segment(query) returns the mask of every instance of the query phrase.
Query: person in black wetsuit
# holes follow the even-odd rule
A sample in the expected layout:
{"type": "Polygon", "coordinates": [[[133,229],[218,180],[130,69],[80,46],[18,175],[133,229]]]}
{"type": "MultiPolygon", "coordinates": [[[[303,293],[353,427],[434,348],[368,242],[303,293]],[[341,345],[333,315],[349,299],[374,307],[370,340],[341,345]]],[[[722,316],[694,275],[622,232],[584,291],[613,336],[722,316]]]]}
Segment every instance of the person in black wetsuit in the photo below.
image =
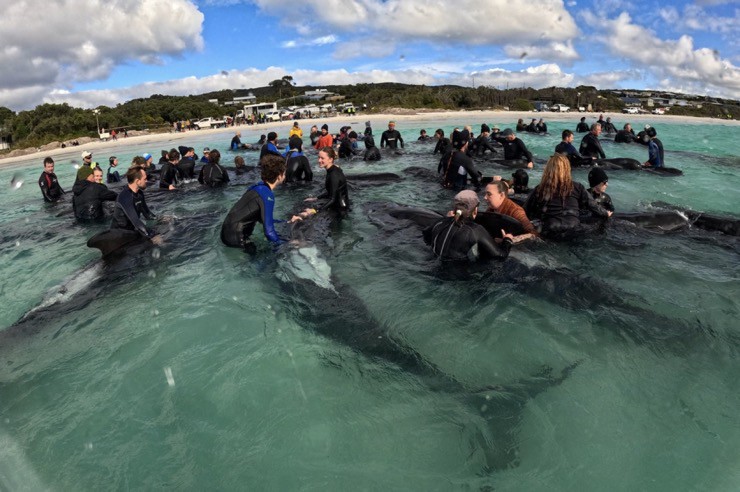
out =
{"type": "Polygon", "coordinates": [[[526,127],[526,131],[532,133],[537,133],[538,131],[537,125],[537,121],[536,119],[532,119],[532,121],[526,127]]]}
{"type": "Polygon", "coordinates": [[[441,219],[437,222],[423,231],[424,241],[431,246],[435,255],[443,260],[467,260],[474,261],[479,259],[506,258],[513,243],[513,236],[502,231],[503,241],[498,245],[482,225],[477,224],[474,220],[478,212],[479,200],[476,193],[471,190],[463,190],[455,196],[452,215],[441,219]]]}
{"type": "Polygon", "coordinates": [[[209,163],[205,164],[201,169],[198,177],[198,181],[203,184],[212,188],[225,186],[230,180],[229,175],[225,168],[219,164],[221,156],[219,151],[215,149],[210,151],[209,158],[209,163]]]}
{"type": "Polygon", "coordinates": [[[449,150],[442,158],[438,167],[438,172],[442,170],[442,185],[446,188],[451,188],[457,190],[463,190],[467,185],[467,176],[469,175],[475,187],[480,189],[480,178],[483,174],[476,167],[473,161],[466,153],[470,141],[468,130],[464,130],[453,138],[455,147],[449,150]]]}
{"type": "Polygon", "coordinates": [[[340,216],[344,216],[349,209],[351,203],[349,199],[347,183],[346,178],[341,168],[334,164],[337,155],[333,147],[324,147],[319,152],[319,166],[327,172],[325,183],[325,192],[317,197],[310,197],[305,200],[307,202],[318,202],[314,209],[315,211],[331,211],[339,213],[340,216]]]}
{"type": "Polygon", "coordinates": [[[173,190],[177,189],[176,185],[179,183],[177,166],[180,160],[180,154],[178,150],[172,149],[167,154],[167,161],[162,166],[160,172],[160,181],[159,188],[164,189],[173,190]]]}
{"type": "Polygon", "coordinates": [[[546,133],[548,132],[548,128],[546,123],[545,123],[543,118],[540,118],[537,124],[537,131],[540,133],[546,133]]]}
{"type": "Polygon", "coordinates": [[[580,146],[580,152],[583,157],[600,158],[604,159],[606,156],[600,143],[598,138],[601,132],[601,125],[598,123],[593,123],[590,128],[590,132],[583,137],[580,146]]]}
{"type": "Polygon", "coordinates": [[[493,154],[497,153],[496,152],[496,148],[494,147],[490,138],[490,128],[486,125],[482,127],[482,131],[480,135],[474,140],[468,153],[469,155],[480,156],[484,155],[487,149],[493,154]]]}
{"type": "Polygon", "coordinates": [[[608,211],[613,212],[616,210],[615,209],[610,196],[605,191],[608,185],[608,177],[605,171],[599,167],[595,167],[588,173],[588,179],[590,187],[587,191],[591,195],[595,202],[608,211]]]}
{"type": "Polygon", "coordinates": [[[522,118],[519,118],[516,127],[516,132],[520,132],[527,131],[527,126],[524,122],[522,118]]]}
{"type": "Polygon", "coordinates": [[[621,131],[620,129],[615,136],[615,143],[631,143],[636,141],[636,137],[630,123],[626,123],[621,131]]]}
{"type": "Polygon", "coordinates": [[[420,131],[420,135],[417,139],[418,142],[428,142],[433,139],[432,138],[432,137],[428,135],[425,129],[421,129],[420,131]]]}
{"type": "Polygon", "coordinates": [[[399,144],[401,148],[404,148],[404,142],[399,131],[395,129],[395,122],[390,121],[388,125],[388,129],[382,133],[381,137],[380,146],[382,148],[397,149],[399,144]]]}
{"type": "Polygon", "coordinates": [[[355,151],[354,146],[357,141],[357,133],[354,131],[350,131],[343,140],[342,138],[339,148],[338,154],[340,158],[345,158],[349,159],[355,156],[355,151]]]}
{"type": "Polygon", "coordinates": [[[107,176],[106,181],[108,184],[113,183],[120,182],[121,178],[119,172],[115,170],[118,164],[118,158],[115,156],[111,156],[109,159],[109,167],[107,171],[107,176]]]}
{"type": "Polygon", "coordinates": [[[230,147],[232,151],[238,150],[238,149],[242,147],[241,138],[240,140],[241,134],[241,132],[236,132],[235,136],[232,139],[230,143],[230,147]]]}
{"type": "Polygon", "coordinates": [[[443,155],[448,151],[451,144],[450,139],[445,137],[443,129],[436,129],[434,136],[437,140],[435,148],[433,152],[433,156],[439,153],[443,155]]]}
{"type": "Polygon", "coordinates": [[[576,149],[572,144],[574,137],[573,131],[565,130],[562,133],[562,141],[555,148],[556,153],[567,155],[572,166],[590,165],[594,160],[591,158],[584,158],[576,149]]]}
{"type": "Polygon", "coordinates": [[[302,147],[303,143],[302,139],[297,136],[292,136],[289,141],[289,150],[286,156],[286,183],[301,181],[309,182],[313,180],[313,175],[308,158],[303,153],[302,147]]]}
{"type": "Polygon", "coordinates": [[[190,147],[187,147],[184,152],[180,161],[177,167],[179,174],[181,179],[195,179],[195,155],[194,148],[190,147]]]}
{"type": "Polygon", "coordinates": [[[128,184],[118,195],[112,218],[110,229],[122,229],[136,231],[145,237],[151,239],[154,244],[161,244],[161,238],[142,221],[141,216],[148,220],[151,220],[156,218],[146,204],[143,191],[147,188],[147,176],[144,168],[140,166],[132,166],[125,174],[128,184]]]}
{"type": "Polygon", "coordinates": [[[607,117],[605,122],[602,127],[602,131],[605,133],[609,133],[609,134],[617,132],[615,125],[611,122],[611,118],[607,117]]]}
{"type": "Polygon", "coordinates": [[[381,154],[379,150],[376,146],[372,135],[366,135],[364,141],[365,147],[365,151],[363,157],[363,161],[381,161],[381,154]]]}
{"type": "Polygon", "coordinates": [[[605,218],[610,217],[612,213],[596,203],[581,184],[572,180],[571,173],[571,168],[568,158],[562,154],[555,154],[548,161],[543,172],[542,180],[529,196],[523,207],[528,217],[532,220],[537,219],[541,221],[541,236],[552,239],[569,239],[578,235],[582,232],[580,220],[581,211],[587,209],[592,211],[595,215],[605,218]]]}
{"type": "Polygon", "coordinates": [[[533,156],[521,139],[517,138],[515,133],[510,128],[506,128],[497,139],[503,146],[504,150],[504,158],[507,160],[514,160],[527,159],[527,168],[533,168],[533,156]]]}
{"type": "MultiPolygon", "coordinates": [[[[231,209],[224,220],[221,230],[221,240],[226,246],[245,249],[248,253],[254,253],[257,249],[250,238],[257,223],[262,223],[265,236],[270,242],[276,245],[284,242],[275,229],[275,223],[284,221],[275,220],[273,216],[275,201],[273,190],[285,180],[285,161],[281,156],[268,155],[260,160],[261,177],[262,181],[248,189],[235,205],[231,209]]],[[[293,216],[291,222],[309,215],[309,211],[304,211],[300,217],[293,216]]]]}
{"type": "Polygon", "coordinates": [[[589,131],[589,127],[585,120],[586,120],[586,117],[581,117],[580,121],[577,126],[575,131],[579,133],[585,133],[589,131]]]}
{"type": "Polygon", "coordinates": [[[56,174],[54,172],[54,160],[50,157],[46,157],[43,162],[44,166],[44,170],[39,177],[38,183],[43,195],[44,201],[51,203],[57,202],[65,192],[64,191],[59,184],[56,174]]]}
{"type": "Polygon", "coordinates": [[[98,221],[104,218],[103,206],[102,201],[115,201],[118,194],[110,190],[104,185],[98,182],[98,179],[102,181],[103,172],[99,169],[92,170],[92,169],[85,167],[83,173],[88,175],[83,179],[75,183],[73,190],[72,204],[75,217],[81,221],[98,221]]]}

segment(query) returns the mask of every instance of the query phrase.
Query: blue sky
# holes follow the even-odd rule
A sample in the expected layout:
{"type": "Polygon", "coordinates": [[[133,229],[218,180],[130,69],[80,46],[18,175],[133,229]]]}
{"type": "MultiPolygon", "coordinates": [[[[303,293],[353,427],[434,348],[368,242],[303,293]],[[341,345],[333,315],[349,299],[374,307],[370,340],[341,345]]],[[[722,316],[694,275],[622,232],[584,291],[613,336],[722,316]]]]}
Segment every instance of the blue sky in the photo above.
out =
{"type": "Polygon", "coordinates": [[[0,63],[5,68],[0,75],[0,104],[16,110],[31,108],[43,102],[64,102],[81,107],[108,106],[157,93],[179,95],[196,94],[220,89],[258,87],[289,73],[299,86],[391,81],[433,85],[450,83],[467,86],[530,87],[593,85],[599,88],[653,89],[740,99],[740,55],[737,38],[740,22],[739,0],[705,0],[676,2],[605,0],[597,2],[574,0],[429,0],[422,2],[407,0],[66,0],[18,0],[7,7],[0,21],[0,63]]]}

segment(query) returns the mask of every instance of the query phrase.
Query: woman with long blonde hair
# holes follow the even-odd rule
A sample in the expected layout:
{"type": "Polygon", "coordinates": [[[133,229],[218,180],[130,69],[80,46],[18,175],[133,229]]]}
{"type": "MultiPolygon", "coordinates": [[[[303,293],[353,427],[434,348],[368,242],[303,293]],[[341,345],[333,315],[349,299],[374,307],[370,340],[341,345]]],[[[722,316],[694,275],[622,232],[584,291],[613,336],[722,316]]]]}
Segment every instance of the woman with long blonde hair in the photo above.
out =
{"type": "Polygon", "coordinates": [[[556,154],[547,161],[540,184],[536,186],[524,205],[525,212],[530,219],[539,219],[541,223],[541,232],[543,236],[556,239],[566,239],[581,231],[580,215],[582,210],[589,210],[598,216],[605,218],[611,217],[611,213],[596,203],[581,184],[572,180],[570,163],[566,155],[556,154]]]}

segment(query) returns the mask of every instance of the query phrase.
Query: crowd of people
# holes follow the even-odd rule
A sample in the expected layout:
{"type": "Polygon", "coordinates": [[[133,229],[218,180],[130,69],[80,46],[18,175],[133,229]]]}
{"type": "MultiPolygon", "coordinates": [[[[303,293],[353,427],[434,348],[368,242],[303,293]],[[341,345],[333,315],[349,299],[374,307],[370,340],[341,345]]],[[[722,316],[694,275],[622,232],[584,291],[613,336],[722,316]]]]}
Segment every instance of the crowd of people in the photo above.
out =
{"type": "MultiPolygon", "coordinates": [[[[589,189],[572,179],[571,166],[591,165],[606,156],[600,143],[601,123],[591,124],[577,151],[573,144],[574,132],[565,129],[553,155],[545,164],[540,184],[529,190],[527,168],[533,168],[533,155],[514,130],[482,125],[480,134],[476,138],[470,126],[454,130],[448,139],[440,128],[431,137],[422,129],[417,142],[437,141],[432,154],[442,154],[437,169],[443,187],[458,191],[449,214],[423,232],[436,255],[446,259],[469,257],[472,250],[482,257],[505,258],[513,244],[529,238],[568,239],[582,232],[581,221],[586,216],[607,219],[615,210],[607,191],[608,177],[602,168],[595,165],[588,174],[589,189]],[[487,154],[502,154],[504,161],[518,161],[523,165],[508,180],[498,176],[486,177],[477,169],[474,158],[487,154]],[[484,185],[488,211],[480,213],[477,191],[484,185]],[[492,231],[490,224],[514,225],[515,235],[501,228],[492,231]],[[492,217],[506,217],[505,221],[495,221],[492,217]],[[469,180],[476,191],[467,189],[469,180]]],[[[89,151],[84,151],[72,190],[72,208],[79,221],[99,221],[104,219],[103,201],[115,202],[110,228],[136,231],[150,240],[157,235],[143,222],[155,217],[145,202],[144,191],[148,184],[156,184],[163,190],[176,190],[184,183],[195,179],[204,186],[218,188],[230,182],[229,171],[222,165],[220,151],[206,147],[200,160],[191,146],[162,152],[159,162],[155,165],[151,154],[136,156],[123,176],[118,170],[118,157],[111,156],[105,173],[89,151]],[[127,182],[120,193],[110,190],[103,181],[107,183],[127,182]]],[[[224,245],[255,250],[252,234],[257,223],[261,223],[267,240],[278,244],[285,241],[275,229],[275,188],[283,183],[312,181],[313,173],[310,162],[303,149],[303,131],[296,120],[290,130],[287,146],[279,145],[277,132],[270,132],[253,145],[241,143],[241,133],[237,132],[229,143],[232,151],[260,148],[259,169],[261,181],[251,186],[227,214],[222,226],[221,237],[224,245]]],[[[312,126],[309,135],[311,146],[318,151],[318,166],[326,171],[324,194],[307,198],[305,208],[289,218],[288,222],[301,221],[319,213],[330,213],[342,218],[351,208],[347,180],[336,160],[361,157],[369,161],[382,159],[380,149],[376,147],[370,122],[366,122],[365,130],[361,135],[344,125],[335,136],[330,133],[328,125],[312,126]],[[365,142],[364,152],[359,147],[359,141],[365,142]]],[[[663,150],[655,129],[648,126],[637,136],[628,123],[617,134],[615,141],[642,142],[648,145],[649,157],[644,166],[663,166],[663,150]]],[[[45,202],[56,202],[65,194],[54,172],[54,160],[47,156],[38,182],[45,202]]],[[[404,139],[391,120],[381,137],[380,146],[394,152],[404,148],[404,139]]],[[[244,157],[237,155],[234,164],[237,172],[245,166],[244,157]]]]}

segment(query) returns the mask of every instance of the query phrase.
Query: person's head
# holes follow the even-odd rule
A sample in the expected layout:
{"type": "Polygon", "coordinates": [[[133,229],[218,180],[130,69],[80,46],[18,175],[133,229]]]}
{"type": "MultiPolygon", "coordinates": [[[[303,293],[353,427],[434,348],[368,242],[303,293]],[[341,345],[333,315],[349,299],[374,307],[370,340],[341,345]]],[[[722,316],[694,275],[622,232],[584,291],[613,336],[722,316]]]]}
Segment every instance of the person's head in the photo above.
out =
{"type": "Polygon", "coordinates": [[[245,161],[243,157],[241,156],[236,156],[234,159],[234,164],[237,169],[239,169],[245,167],[245,161]]]}
{"type": "Polygon", "coordinates": [[[131,167],[135,166],[146,167],[148,164],[146,159],[142,156],[135,156],[132,160],[132,162],[131,167]]]}
{"type": "Polygon", "coordinates": [[[169,151],[165,150],[161,150],[161,158],[163,158],[167,160],[169,160],[168,155],[169,155],[169,151]]]}
{"type": "Polygon", "coordinates": [[[235,135],[237,135],[235,136],[241,138],[241,132],[239,131],[237,131],[235,135]]]}
{"type": "Polygon", "coordinates": [[[624,128],[624,130],[629,132],[633,129],[632,128],[630,123],[626,123],[623,128],[624,128]]]}
{"type": "Polygon", "coordinates": [[[538,122],[538,124],[542,124],[544,122],[543,118],[540,118],[538,122]]]}
{"type": "Polygon", "coordinates": [[[93,170],[91,166],[82,166],[79,170],[77,176],[79,180],[86,180],[92,182],[93,182],[93,170]]]}
{"type": "Polygon", "coordinates": [[[456,221],[462,218],[474,218],[477,214],[478,206],[480,202],[476,193],[471,190],[464,190],[455,195],[453,203],[453,209],[456,221]]]}
{"type": "Polygon", "coordinates": [[[145,163],[148,167],[152,163],[153,159],[152,155],[149,153],[145,153],[143,156],[144,161],[145,159],[145,163]]]}
{"type": "Polygon", "coordinates": [[[444,138],[444,131],[441,129],[437,129],[434,134],[435,138],[440,139],[444,138]]]}
{"type": "Polygon", "coordinates": [[[481,129],[480,133],[482,134],[486,133],[484,134],[490,133],[490,128],[488,124],[484,123],[482,124],[481,125],[481,129]]]}
{"type": "Polygon", "coordinates": [[[110,166],[115,167],[118,165],[118,159],[116,156],[113,156],[109,157],[109,162],[110,166]]]}
{"type": "Polygon", "coordinates": [[[585,122],[586,118],[585,116],[583,117],[581,117],[580,120],[581,122],[585,122]]]}
{"type": "Polygon", "coordinates": [[[390,130],[394,130],[396,125],[394,121],[389,121],[388,125],[388,129],[390,130]]]}
{"type": "Polygon", "coordinates": [[[210,152],[210,148],[208,147],[204,147],[203,152],[203,156],[207,158],[209,158],[210,152]]]}
{"type": "Polygon", "coordinates": [[[294,127],[299,127],[299,123],[298,121],[294,121],[293,126],[294,127]]]}
{"type": "Polygon", "coordinates": [[[285,178],[286,166],[285,161],[282,157],[272,154],[267,154],[260,159],[261,177],[264,183],[271,185],[280,184],[285,178]]]}
{"type": "Polygon", "coordinates": [[[327,135],[329,130],[328,126],[327,124],[323,124],[321,128],[321,134],[323,135],[327,135]]]}
{"type": "Polygon", "coordinates": [[[526,170],[522,169],[518,169],[512,174],[513,188],[515,193],[524,193],[529,190],[528,186],[529,176],[526,170]]]}
{"type": "Polygon", "coordinates": [[[513,130],[509,128],[508,128],[503,131],[501,135],[507,139],[505,140],[511,141],[515,140],[516,136],[513,130]]]}
{"type": "Polygon", "coordinates": [[[462,151],[466,150],[470,140],[470,134],[468,130],[464,128],[458,135],[454,143],[455,148],[462,151]]]}
{"type": "Polygon", "coordinates": [[[311,133],[317,133],[318,131],[318,127],[315,125],[313,125],[310,130],[311,133]]]}
{"type": "Polygon", "coordinates": [[[598,136],[601,132],[601,125],[598,123],[593,123],[590,127],[590,132],[595,135],[598,136]]]}
{"type": "Polygon", "coordinates": [[[523,118],[519,118],[518,120],[518,124],[523,124],[523,118]]]}
{"type": "Polygon", "coordinates": [[[599,167],[595,167],[590,170],[588,177],[588,181],[591,188],[598,194],[604,193],[607,187],[608,183],[608,177],[605,171],[599,167]]]}
{"type": "Polygon", "coordinates": [[[278,136],[276,132],[269,132],[267,135],[267,141],[275,143],[277,140],[278,136]]]}
{"type": "Polygon", "coordinates": [[[424,137],[428,134],[427,133],[425,129],[421,129],[420,132],[420,136],[424,137]]]}
{"type": "Polygon", "coordinates": [[[142,189],[146,188],[147,181],[145,169],[142,166],[134,166],[130,167],[126,173],[126,178],[129,185],[134,185],[137,189],[142,189]]]}
{"type": "Polygon", "coordinates": [[[555,197],[564,198],[570,194],[573,188],[570,162],[567,156],[562,154],[557,153],[551,156],[544,168],[542,178],[539,187],[539,197],[545,201],[555,197]]]}
{"type": "Polygon", "coordinates": [[[93,169],[93,182],[100,183],[102,183],[103,179],[103,170],[97,167],[93,169]]]}
{"type": "Polygon", "coordinates": [[[322,148],[319,152],[318,162],[320,167],[328,170],[328,169],[332,167],[337,156],[336,152],[333,147],[327,146],[322,148]]]}
{"type": "Polygon", "coordinates": [[[194,148],[190,147],[189,147],[185,155],[188,157],[190,157],[194,156],[195,153],[194,148]]]}
{"type": "Polygon", "coordinates": [[[611,122],[611,117],[607,117],[606,120],[607,122],[611,122]]]}
{"type": "Polygon", "coordinates": [[[302,151],[302,146],[303,142],[301,138],[296,135],[293,135],[289,140],[289,148],[293,150],[302,151]]]}
{"type": "Polygon", "coordinates": [[[214,149],[209,152],[209,162],[217,164],[221,162],[220,161],[221,155],[219,151],[215,149],[214,149]]]}
{"type": "Polygon", "coordinates": [[[180,160],[181,155],[179,151],[175,149],[171,149],[168,153],[167,155],[167,159],[170,163],[177,164],[180,160]]]}
{"type": "Polygon", "coordinates": [[[646,130],[646,132],[647,136],[651,138],[656,138],[657,136],[657,132],[655,128],[653,127],[651,127],[646,130]]]}
{"type": "Polygon", "coordinates": [[[570,143],[574,140],[574,135],[572,131],[565,129],[562,133],[562,140],[565,142],[570,143]]]}
{"type": "Polygon", "coordinates": [[[357,133],[354,131],[350,131],[348,134],[348,138],[352,141],[356,141],[358,137],[357,133]]]}
{"type": "Polygon", "coordinates": [[[505,181],[501,180],[490,182],[486,187],[484,196],[487,203],[492,209],[497,210],[504,202],[508,193],[508,186],[505,181]]]}
{"type": "Polygon", "coordinates": [[[44,171],[48,173],[53,173],[54,169],[54,160],[50,157],[46,157],[43,162],[44,167],[44,171]]]}

